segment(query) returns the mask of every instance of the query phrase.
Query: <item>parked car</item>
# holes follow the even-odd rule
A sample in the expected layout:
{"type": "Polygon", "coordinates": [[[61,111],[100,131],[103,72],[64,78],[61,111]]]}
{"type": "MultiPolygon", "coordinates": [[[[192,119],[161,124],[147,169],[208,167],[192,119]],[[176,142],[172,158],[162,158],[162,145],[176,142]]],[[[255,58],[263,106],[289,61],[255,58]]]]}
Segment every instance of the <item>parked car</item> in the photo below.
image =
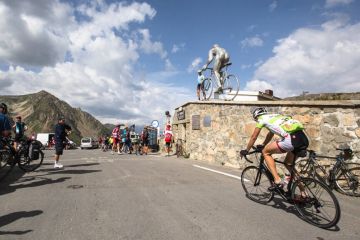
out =
{"type": "Polygon", "coordinates": [[[81,143],[80,148],[83,149],[92,149],[97,148],[99,147],[99,143],[97,139],[90,137],[86,137],[81,139],[81,143]]]}

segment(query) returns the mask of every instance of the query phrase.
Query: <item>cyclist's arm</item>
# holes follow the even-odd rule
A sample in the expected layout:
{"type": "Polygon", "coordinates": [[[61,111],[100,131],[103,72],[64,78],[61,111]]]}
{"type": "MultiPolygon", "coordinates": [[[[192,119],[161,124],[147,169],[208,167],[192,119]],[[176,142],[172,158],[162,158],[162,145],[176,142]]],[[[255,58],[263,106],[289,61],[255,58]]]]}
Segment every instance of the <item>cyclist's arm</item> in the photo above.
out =
{"type": "Polygon", "coordinates": [[[251,148],[255,143],[261,131],[261,128],[258,128],[256,126],[251,137],[247,145],[247,146],[246,150],[249,151],[251,150],[251,148]]]}
{"type": "Polygon", "coordinates": [[[274,135],[275,134],[269,131],[263,143],[263,146],[265,146],[270,142],[274,135]]]}
{"type": "Polygon", "coordinates": [[[203,67],[202,70],[203,68],[203,70],[207,68],[210,63],[211,63],[214,58],[214,56],[212,50],[210,50],[208,55],[208,59],[206,63],[203,67]]]}

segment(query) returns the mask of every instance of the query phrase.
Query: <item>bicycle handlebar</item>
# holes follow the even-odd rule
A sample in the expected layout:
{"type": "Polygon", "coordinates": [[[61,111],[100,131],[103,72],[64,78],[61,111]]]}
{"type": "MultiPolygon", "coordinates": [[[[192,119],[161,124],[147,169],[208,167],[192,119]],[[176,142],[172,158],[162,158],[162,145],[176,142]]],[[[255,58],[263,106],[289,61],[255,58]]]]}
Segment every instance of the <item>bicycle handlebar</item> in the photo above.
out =
{"type": "Polygon", "coordinates": [[[254,151],[249,152],[245,155],[242,156],[246,159],[244,160],[248,161],[249,163],[253,163],[253,161],[249,160],[247,157],[247,155],[250,155],[256,153],[261,153],[263,148],[265,147],[262,145],[258,145],[256,146],[252,146],[252,149],[254,149],[254,151]]]}

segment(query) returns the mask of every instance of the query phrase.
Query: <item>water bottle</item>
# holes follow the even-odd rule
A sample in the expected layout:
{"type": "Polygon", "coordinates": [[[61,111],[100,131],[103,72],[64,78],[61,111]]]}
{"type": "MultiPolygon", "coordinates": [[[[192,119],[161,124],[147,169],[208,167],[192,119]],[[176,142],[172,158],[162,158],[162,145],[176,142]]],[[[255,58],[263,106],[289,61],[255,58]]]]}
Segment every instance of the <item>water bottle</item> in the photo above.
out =
{"type": "Polygon", "coordinates": [[[288,183],[289,183],[291,178],[290,174],[285,174],[284,181],[284,185],[283,189],[286,191],[287,191],[288,183]]]}

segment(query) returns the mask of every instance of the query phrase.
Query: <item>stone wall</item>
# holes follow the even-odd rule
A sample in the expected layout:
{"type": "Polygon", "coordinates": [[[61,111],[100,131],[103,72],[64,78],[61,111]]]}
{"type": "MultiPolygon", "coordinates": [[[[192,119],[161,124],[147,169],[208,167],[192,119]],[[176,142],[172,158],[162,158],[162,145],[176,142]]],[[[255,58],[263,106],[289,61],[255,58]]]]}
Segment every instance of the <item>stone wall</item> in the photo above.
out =
{"type": "MultiPolygon", "coordinates": [[[[330,156],[335,156],[337,152],[335,148],[341,144],[346,143],[351,146],[354,151],[360,151],[360,101],[301,101],[296,102],[286,101],[276,101],[272,102],[266,101],[248,102],[203,101],[205,102],[189,102],[176,109],[173,119],[173,130],[175,139],[181,139],[185,141],[185,149],[190,154],[190,159],[212,162],[235,167],[239,167],[243,161],[239,161],[238,156],[241,149],[245,148],[255,126],[255,122],[250,113],[251,109],[257,106],[263,106],[267,108],[269,112],[286,114],[301,121],[305,127],[310,140],[310,148],[320,153],[330,156]],[[176,114],[181,110],[185,112],[185,119],[179,121],[176,114]]],[[[261,144],[268,130],[263,129],[257,143],[261,144]]],[[[360,158],[360,153],[356,153],[358,158],[360,158]]]]}

